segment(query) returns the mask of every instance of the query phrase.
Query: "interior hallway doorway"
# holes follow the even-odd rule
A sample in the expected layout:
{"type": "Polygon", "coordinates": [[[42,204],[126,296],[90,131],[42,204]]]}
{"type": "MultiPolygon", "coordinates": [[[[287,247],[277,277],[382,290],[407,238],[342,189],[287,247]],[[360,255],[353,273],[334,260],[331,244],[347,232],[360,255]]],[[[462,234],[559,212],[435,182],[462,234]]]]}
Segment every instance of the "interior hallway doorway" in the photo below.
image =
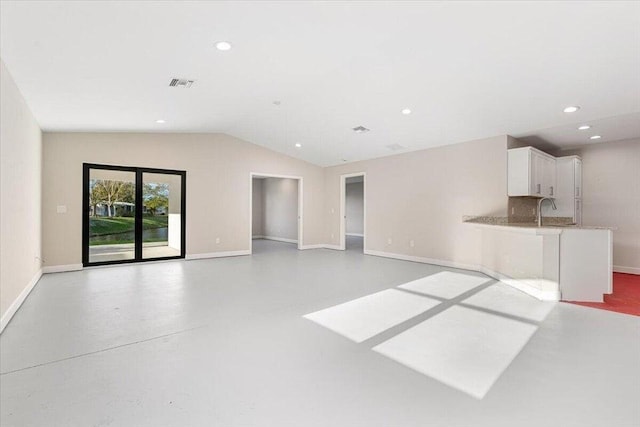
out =
{"type": "Polygon", "coordinates": [[[250,246],[253,250],[253,242],[259,239],[276,241],[294,244],[299,249],[302,244],[302,177],[251,173],[250,180],[250,212],[251,218],[250,225],[250,246]]]}
{"type": "Polygon", "coordinates": [[[341,224],[340,228],[341,238],[341,250],[364,252],[365,242],[366,219],[365,208],[366,204],[365,197],[365,172],[360,173],[341,175],[341,224]]]}

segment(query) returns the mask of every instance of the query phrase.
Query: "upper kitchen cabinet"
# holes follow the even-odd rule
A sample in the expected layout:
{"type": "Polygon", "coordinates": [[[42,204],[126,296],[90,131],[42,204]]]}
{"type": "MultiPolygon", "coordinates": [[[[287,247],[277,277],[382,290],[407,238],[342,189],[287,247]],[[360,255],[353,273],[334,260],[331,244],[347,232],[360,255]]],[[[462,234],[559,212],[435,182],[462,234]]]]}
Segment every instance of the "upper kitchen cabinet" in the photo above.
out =
{"type": "Polygon", "coordinates": [[[579,156],[568,156],[566,157],[560,157],[556,159],[558,194],[558,198],[577,199],[582,199],[582,162],[579,156]]]}
{"type": "Polygon", "coordinates": [[[552,156],[532,147],[523,147],[508,150],[508,196],[556,197],[557,192],[556,181],[556,159],[552,156]]]}
{"type": "Polygon", "coordinates": [[[555,199],[557,210],[551,210],[548,205],[543,210],[544,215],[548,216],[563,217],[569,217],[573,218],[573,222],[580,225],[582,216],[582,162],[580,158],[576,156],[568,156],[556,158],[557,182],[557,195],[555,199]]]}

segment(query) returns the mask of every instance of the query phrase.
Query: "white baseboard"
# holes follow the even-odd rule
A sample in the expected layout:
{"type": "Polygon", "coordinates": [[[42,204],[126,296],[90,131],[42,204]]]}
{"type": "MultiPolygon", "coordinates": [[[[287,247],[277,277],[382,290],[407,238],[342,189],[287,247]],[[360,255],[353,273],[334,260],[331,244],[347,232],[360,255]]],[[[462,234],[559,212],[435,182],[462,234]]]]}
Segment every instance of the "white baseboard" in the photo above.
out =
{"type": "Polygon", "coordinates": [[[619,266],[613,265],[613,270],[614,272],[623,273],[629,274],[640,275],[640,268],[635,267],[631,267],[619,266]]]}
{"type": "Polygon", "coordinates": [[[264,239],[265,237],[261,235],[256,235],[252,236],[252,239],[264,239]]]}
{"type": "Polygon", "coordinates": [[[398,259],[408,261],[416,262],[420,263],[431,264],[453,268],[463,269],[468,270],[475,271],[479,271],[477,266],[455,262],[421,257],[410,255],[391,253],[379,251],[368,250],[364,250],[364,255],[370,255],[388,258],[398,259]]]}
{"type": "Polygon", "coordinates": [[[187,260],[193,260],[213,258],[227,257],[240,256],[251,255],[251,250],[239,250],[237,251],[225,251],[209,253],[191,254],[187,254],[185,258],[187,260]]]}
{"type": "Polygon", "coordinates": [[[43,267],[43,273],[47,274],[52,273],[54,273],[83,270],[83,265],[81,264],[70,264],[68,265],[61,265],[47,266],[43,267]]]}
{"type": "Polygon", "coordinates": [[[452,268],[468,270],[482,273],[494,279],[506,284],[532,296],[538,299],[548,301],[560,301],[560,293],[556,291],[544,291],[536,288],[524,282],[493,271],[481,266],[461,263],[443,260],[407,255],[384,252],[379,251],[365,250],[365,255],[370,255],[421,263],[436,265],[452,268]]]}
{"type": "Polygon", "coordinates": [[[314,244],[312,245],[304,245],[299,247],[300,250],[319,249],[325,248],[327,246],[323,244],[314,244]]]}
{"type": "Polygon", "coordinates": [[[346,233],[346,236],[359,237],[364,237],[364,234],[356,233],[346,233]]]}
{"type": "Polygon", "coordinates": [[[290,239],[272,236],[261,236],[262,239],[276,241],[288,243],[293,243],[297,244],[299,240],[295,239],[290,239]]]}
{"type": "Polygon", "coordinates": [[[33,277],[18,296],[9,307],[5,313],[0,320],[0,334],[9,323],[15,314],[24,302],[39,280],[43,274],[43,270],[39,269],[33,277]]]}
{"type": "Polygon", "coordinates": [[[336,250],[344,250],[338,245],[325,244],[324,246],[323,244],[323,248],[327,249],[336,250]]]}

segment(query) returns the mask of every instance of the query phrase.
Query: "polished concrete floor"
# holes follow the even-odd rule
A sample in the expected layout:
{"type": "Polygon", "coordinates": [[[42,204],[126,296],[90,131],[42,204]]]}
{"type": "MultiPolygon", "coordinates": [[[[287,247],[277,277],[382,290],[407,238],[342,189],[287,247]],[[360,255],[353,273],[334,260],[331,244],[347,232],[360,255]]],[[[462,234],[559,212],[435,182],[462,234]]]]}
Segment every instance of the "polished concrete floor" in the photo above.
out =
{"type": "MultiPolygon", "coordinates": [[[[477,273],[363,255],[357,251],[296,250],[294,245],[257,240],[253,256],[121,266],[45,275],[0,337],[0,425],[5,426],[555,426],[640,426],[640,318],[562,303],[548,308],[477,273]],[[352,338],[327,327],[304,316],[370,299],[378,293],[395,296],[389,304],[406,303],[398,294],[429,298],[429,304],[410,300],[421,307],[413,319],[393,318],[398,310],[381,310],[380,329],[352,338]],[[520,341],[486,383],[469,383],[473,370],[454,379],[455,362],[466,369],[473,358],[513,342],[520,341]],[[457,357],[443,358],[437,351],[462,351],[457,357]],[[507,335],[495,334],[506,326],[507,335]],[[449,330],[454,338],[444,341],[449,330]]],[[[493,368],[490,359],[481,373],[493,368]]],[[[360,316],[356,310],[346,316],[360,316]]]]}
{"type": "Polygon", "coordinates": [[[353,236],[346,236],[345,243],[345,247],[347,251],[353,251],[363,253],[364,246],[363,237],[353,236]]]}

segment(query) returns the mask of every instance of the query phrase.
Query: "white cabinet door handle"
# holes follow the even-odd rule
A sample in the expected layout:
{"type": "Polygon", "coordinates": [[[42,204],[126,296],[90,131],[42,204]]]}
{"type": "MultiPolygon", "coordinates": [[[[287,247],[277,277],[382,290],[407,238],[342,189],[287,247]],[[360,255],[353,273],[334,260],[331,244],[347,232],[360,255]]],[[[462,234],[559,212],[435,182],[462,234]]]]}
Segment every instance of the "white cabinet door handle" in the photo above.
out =
{"type": "Polygon", "coordinates": [[[537,194],[540,194],[541,192],[541,184],[537,184],[537,194]]]}
{"type": "Polygon", "coordinates": [[[554,188],[552,185],[550,188],[550,195],[553,196],[554,194],[554,188]]]}

